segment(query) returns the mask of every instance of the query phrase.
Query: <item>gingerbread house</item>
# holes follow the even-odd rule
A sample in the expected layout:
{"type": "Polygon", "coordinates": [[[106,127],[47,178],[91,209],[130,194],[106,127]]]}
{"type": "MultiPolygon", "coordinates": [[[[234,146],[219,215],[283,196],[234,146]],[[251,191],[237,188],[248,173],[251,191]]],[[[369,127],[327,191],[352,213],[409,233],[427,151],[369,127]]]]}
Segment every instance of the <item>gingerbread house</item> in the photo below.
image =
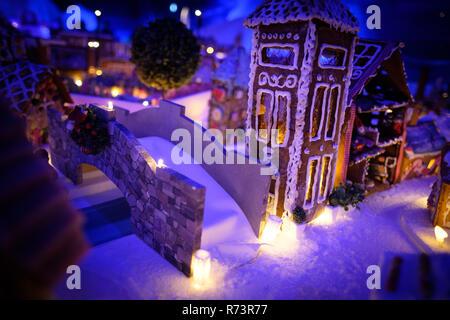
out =
{"type": "Polygon", "coordinates": [[[208,127],[211,129],[218,129],[225,133],[225,129],[245,128],[245,123],[247,108],[248,75],[249,73],[250,57],[243,46],[239,46],[230,53],[216,70],[213,75],[213,83],[212,96],[209,103],[210,107],[208,121],[208,127]]]}
{"type": "Polygon", "coordinates": [[[26,60],[0,65],[0,94],[11,100],[11,107],[17,113],[26,117],[27,121],[27,135],[29,139],[36,147],[46,143],[47,129],[47,125],[46,108],[54,108],[62,112],[64,111],[64,103],[72,103],[71,98],[66,88],[59,77],[53,69],[47,66],[39,65],[26,60]]]}
{"type": "Polygon", "coordinates": [[[382,190],[399,181],[400,177],[406,133],[406,122],[407,108],[412,104],[413,100],[407,84],[399,43],[388,41],[382,41],[367,39],[359,39],[355,49],[353,60],[353,70],[348,99],[348,106],[342,134],[339,156],[340,164],[336,181],[349,181],[363,185],[368,192],[372,192],[382,190]]]}
{"type": "Polygon", "coordinates": [[[47,123],[46,110],[48,107],[56,109],[60,111],[64,111],[64,104],[72,102],[70,95],[61,79],[57,74],[56,70],[48,66],[37,64],[29,60],[29,42],[35,40],[24,35],[11,25],[7,19],[0,15],[0,94],[11,101],[10,107],[16,113],[27,118],[27,137],[36,147],[46,143],[47,131],[47,123]]]}
{"type": "Polygon", "coordinates": [[[298,207],[305,209],[307,220],[311,220],[326,202],[327,196],[332,190],[338,158],[338,148],[351,79],[353,54],[359,25],[357,20],[341,2],[336,0],[267,0],[248,17],[243,24],[253,29],[253,42],[251,56],[251,67],[246,128],[256,130],[256,139],[268,144],[269,148],[279,148],[279,169],[269,186],[266,213],[280,216],[285,212],[291,212],[298,207]],[[277,129],[278,133],[273,137],[267,130],[277,129]]]}
{"type": "Polygon", "coordinates": [[[446,144],[446,139],[441,134],[433,121],[425,121],[421,119],[416,125],[407,127],[406,145],[405,145],[403,161],[402,160],[401,180],[430,175],[438,173],[441,160],[441,150],[446,144]]]}
{"type": "Polygon", "coordinates": [[[428,208],[431,213],[431,219],[434,226],[438,225],[441,227],[450,228],[450,143],[447,143],[442,151],[441,160],[441,164],[437,180],[432,187],[432,191],[428,199],[428,208]]]}

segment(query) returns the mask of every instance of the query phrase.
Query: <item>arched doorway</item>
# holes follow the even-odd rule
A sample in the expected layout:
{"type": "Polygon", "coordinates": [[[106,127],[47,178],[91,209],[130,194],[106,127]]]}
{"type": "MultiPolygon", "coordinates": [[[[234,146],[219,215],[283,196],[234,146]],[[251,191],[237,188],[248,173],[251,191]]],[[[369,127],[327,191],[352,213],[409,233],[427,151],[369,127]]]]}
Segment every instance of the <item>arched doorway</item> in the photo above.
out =
{"type": "Polygon", "coordinates": [[[77,208],[83,215],[85,219],[84,228],[85,233],[90,243],[94,246],[126,236],[132,233],[130,221],[130,208],[123,194],[115,184],[100,170],[92,165],[82,164],[81,168],[83,179],[82,183],[71,188],[69,192],[72,201],[77,208]]]}

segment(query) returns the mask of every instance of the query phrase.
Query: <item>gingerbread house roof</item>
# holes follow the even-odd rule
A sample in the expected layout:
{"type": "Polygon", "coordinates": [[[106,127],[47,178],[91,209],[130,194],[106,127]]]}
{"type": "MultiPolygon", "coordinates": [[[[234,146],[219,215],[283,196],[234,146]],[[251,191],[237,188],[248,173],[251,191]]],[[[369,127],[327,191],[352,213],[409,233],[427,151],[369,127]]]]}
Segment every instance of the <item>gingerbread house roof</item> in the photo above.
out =
{"type": "Polygon", "coordinates": [[[446,145],[446,141],[444,137],[440,134],[436,126],[433,121],[428,121],[420,122],[420,120],[418,125],[414,126],[408,126],[407,129],[406,144],[413,150],[409,151],[410,148],[406,148],[407,152],[411,152],[411,151],[415,154],[425,154],[429,153],[438,152],[446,145]]]}
{"type": "Polygon", "coordinates": [[[360,38],[355,47],[353,62],[353,70],[348,98],[348,106],[353,102],[358,108],[360,112],[368,112],[385,108],[400,106],[413,101],[410,91],[407,84],[407,80],[400,49],[399,43],[392,41],[384,41],[360,38]],[[375,89],[367,93],[365,89],[375,89]]]}
{"type": "Polygon", "coordinates": [[[342,4],[340,0],[266,0],[244,21],[244,25],[248,27],[253,28],[261,24],[268,25],[278,23],[284,23],[298,21],[308,21],[313,19],[317,19],[326,23],[336,29],[347,32],[356,33],[359,31],[359,25],[356,18],[347,7],[342,4]]]}
{"type": "Polygon", "coordinates": [[[250,68],[250,55],[246,52],[245,48],[240,46],[234,49],[225,59],[213,74],[213,79],[221,81],[227,83],[230,89],[233,85],[238,86],[246,90],[248,87],[250,68]]]}

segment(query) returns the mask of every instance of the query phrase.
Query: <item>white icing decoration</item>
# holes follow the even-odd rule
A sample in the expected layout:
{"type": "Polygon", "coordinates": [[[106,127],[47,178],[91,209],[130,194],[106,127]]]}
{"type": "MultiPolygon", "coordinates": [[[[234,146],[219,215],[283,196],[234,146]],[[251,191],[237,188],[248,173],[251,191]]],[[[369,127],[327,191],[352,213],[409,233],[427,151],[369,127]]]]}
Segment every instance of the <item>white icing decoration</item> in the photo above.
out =
{"type": "Polygon", "coordinates": [[[267,36],[267,37],[269,40],[272,39],[272,35],[270,32],[267,36]]]}
{"type": "Polygon", "coordinates": [[[289,33],[287,33],[287,39],[290,39],[292,35],[289,31],[289,33]]]}
{"type": "Polygon", "coordinates": [[[301,153],[303,142],[303,131],[305,123],[304,118],[304,112],[307,106],[308,100],[309,88],[312,78],[313,63],[317,46],[316,45],[316,25],[309,20],[307,33],[304,45],[304,54],[298,88],[298,103],[295,118],[295,131],[293,141],[289,148],[289,161],[287,171],[287,177],[285,197],[285,210],[293,211],[298,192],[297,187],[298,172],[301,164],[301,153]]]}
{"type": "Polygon", "coordinates": [[[309,154],[310,153],[309,148],[306,147],[304,150],[305,155],[306,154],[309,154]]]}
{"type": "Polygon", "coordinates": [[[258,85],[262,86],[267,84],[267,83],[272,87],[285,88],[283,87],[289,88],[293,88],[296,86],[297,82],[297,75],[293,74],[290,74],[287,76],[285,81],[280,81],[285,77],[283,74],[279,75],[274,74],[271,76],[266,72],[262,72],[259,74],[258,81],[258,85]]]}
{"type": "Polygon", "coordinates": [[[324,149],[323,145],[320,146],[320,151],[323,151],[324,149]]]}
{"type": "Polygon", "coordinates": [[[244,25],[251,28],[256,27],[261,24],[266,25],[299,21],[311,21],[317,19],[326,23],[336,29],[344,32],[357,33],[359,30],[359,25],[357,20],[345,6],[340,1],[332,0],[321,1],[301,0],[281,0],[277,1],[267,0],[261,6],[244,21],[244,25]]]}
{"type": "Polygon", "coordinates": [[[253,87],[256,70],[258,58],[259,48],[259,43],[256,38],[256,34],[259,33],[259,26],[253,31],[252,41],[252,45],[251,58],[250,69],[248,91],[248,97],[249,97],[248,101],[247,112],[246,125],[246,129],[249,130],[253,127],[251,125],[252,123],[252,118],[254,114],[253,111],[253,87]]]}
{"type": "Polygon", "coordinates": [[[295,40],[299,40],[299,35],[297,34],[295,34],[293,39],[295,40]]]}
{"type": "Polygon", "coordinates": [[[266,39],[266,33],[262,33],[262,39],[266,39]]]}
{"type": "Polygon", "coordinates": [[[321,74],[317,74],[317,81],[322,81],[322,75],[321,74]]]}
{"type": "Polygon", "coordinates": [[[276,33],[273,34],[273,39],[277,39],[278,38],[278,34],[276,33]]]}
{"type": "Polygon", "coordinates": [[[281,41],[282,40],[283,40],[285,36],[283,33],[282,34],[281,33],[279,37],[281,41]]]}
{"type": "Polygon", "coordinates": [[[329,76],[329,80],[330,82],[334,82],[335,80],[334,76],[332,75],[334,74],[330,74],[329,76]]]}

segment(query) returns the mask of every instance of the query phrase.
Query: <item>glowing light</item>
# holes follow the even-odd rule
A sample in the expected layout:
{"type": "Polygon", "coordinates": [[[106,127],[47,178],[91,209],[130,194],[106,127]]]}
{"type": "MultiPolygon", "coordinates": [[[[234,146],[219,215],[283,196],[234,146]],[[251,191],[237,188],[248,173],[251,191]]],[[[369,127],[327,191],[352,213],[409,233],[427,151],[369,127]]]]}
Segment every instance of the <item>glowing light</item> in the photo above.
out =
{"type": "Polygon", "coordinates": [[[275,215],[269,215],[268,218],[265,228],[261,237],[261,240],[265,242],[270,242],[274,240],[280,232],[281,231],[281,227],[283,220],[279,217],[275,215]]]}
{"type": "Polygon", "coordinates": [[[95,10],[94,13],[97,17],[100,17],[102,13],[100,10],[95,10]]]}
{"type": "Polygon", "coordinates": [[[97,76],[101,76],[103,72],[102,71],[101,69],[97,69],[99,70],[95,70],[97,71],[95,72],[97,76]]]}
{"type": "Polygon", "coordinates": [[[392,113],[393,112],[392,109],[388,109],[387,108],[386,113],[392,113]]]}
{"type": "Polygon", "coordinates": [[[141,103],[145,106],[149,106],[149,102],[146,100],[141,103]]]}
{"type": "Polygon", "coordinates": [[[427,166],[427,169],[431,169],[434,165],[435,163],[435,159],[434,158],[430,160],[427,166]]]}
{"type": "Polygon", "coordinates": [[[110,112],[111,111],[114,109],[113,102],[112,101],[108,101],[107,108],[110,112]]]}
{"type": "Polygon", "coordinates": [[[157,163],[157,165],[160,169],[161,168],[165,167],[164,162],[164,160],[163,159],[159,159],[157,163]]]}
{"type": "Polygon", "coordinates": [[[74,82],[76,86],[81,87],[83,83],[82,80],[78,79],[77,78],[74,82]]]}
{"type": "Polygon", "coordinates": [[[95,67],[94,66],[90,66],[88,70],[88,73],[91,74],[95,74],[96,72],[95,67]]]}
{"type": "Polygon", "coordinates": [[[329,225],[333,223],[333,213],[331,208],[327,206],[325,206],[321,214],[315,219],[311,222],[312,224],[317,225],[329,225]]]}
{"type": "Polygon", "coordinates": [[[198,15],[198,17],[202,15],[202,12],[201,11],[197,9],[198,10],[194,10],[196,11],[194,12],[197,17],[198,15]]]}
{"type": "Polygon", "coordinates": [[[121,93],[121,91],[117,86],[116,88],[115,86],[111,88],[111,96],[115,98],[116,97],[121,93]]]}
{"type": "Polygon", "coordinates": [[[226,58],[226,54],[223,52],[218,52],[217,51],[216,56],[218,59],[222,59],[226,58]]]}
{"type": "Polygon", "coordinates": [[[209,55],[210,54],[214,53],[214,48],[212,47],[207,47],[206,51],[209,55]]]}
{"type": "Polygon", "coordinates": [[[169,7],[170,12],[174,12],[173,13],[177,11],[178,7],[176,3],[171,3],[169,7]]]}
{"type": "Polygon", "coordinates": [[[89,41],[88,44],[89,47],[92,48],[98,48],[99,46],[99,42],[97,41],[89,41]]]}
{"type": "Polygon", "coordinates": [[[435,226],[434,230],[435,236],[436,239],[439,244],[443,244],[444,241],[448,236],[447,232],[442,228],[439,226],[435,226]]]}
{"type": "Polygon", "coordinates": [[[196,286],[201,287],[205,286],[208,282],[210,276],[211,264],[211,259],[210,254],[207,250],[200,249],[195,252],[192,259],[192,273],[194,282],[196,286]]]}
{"type": "Polygon", "coordinates": [[[11,24],[14,28],[18,28],[19,27],[19,23],[15,21],[12,21],[11,24]]]}

